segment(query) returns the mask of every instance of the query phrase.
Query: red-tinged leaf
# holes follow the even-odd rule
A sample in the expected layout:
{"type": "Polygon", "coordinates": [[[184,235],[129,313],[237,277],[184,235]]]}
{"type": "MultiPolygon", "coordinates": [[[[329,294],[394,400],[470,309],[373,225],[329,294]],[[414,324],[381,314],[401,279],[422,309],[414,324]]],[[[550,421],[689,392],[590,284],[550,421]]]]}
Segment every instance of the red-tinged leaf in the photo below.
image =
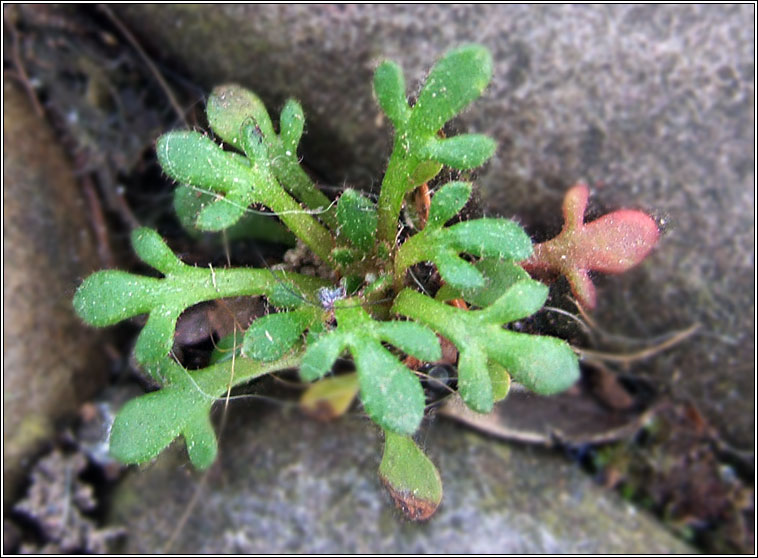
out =
{"type": "Polygon", "coordinates": [[[582,232],[582,243],[583,251],[581,255],[587,269],[609,273],[621,273],[639,264],[650,252],[658,240],[659,230],[651,217],[641,211],[629,210],[618,210],[604,216],[584,226],[582,232]]]}
{"type": "Polygon", "coordinates": [[[564,230],[576,230],[581,228],[584,223],[584,215],[589,197],[589,189],[585,183],[578,183],[570,189],[565,195],[563,204],[564,230]]]}
{"type": "Polygon", "coordinates": [[[650,252],[658,240],[659,232],[654,220],[644,212],[624,209],[615,211],[587,224],[583,221],[589,195],[589,190],[585,184],[578,184],[567,192],[563,203],[564,227],[558,236],[534,247],[533,256],[521,265],[531,273],[555,272],[564,275],[568,280],[574,294],[582,305],[591,309],[596,305],[595,289],[588,274],[589,270],[607,273],[621,273],[639,264],[650,252]]]}

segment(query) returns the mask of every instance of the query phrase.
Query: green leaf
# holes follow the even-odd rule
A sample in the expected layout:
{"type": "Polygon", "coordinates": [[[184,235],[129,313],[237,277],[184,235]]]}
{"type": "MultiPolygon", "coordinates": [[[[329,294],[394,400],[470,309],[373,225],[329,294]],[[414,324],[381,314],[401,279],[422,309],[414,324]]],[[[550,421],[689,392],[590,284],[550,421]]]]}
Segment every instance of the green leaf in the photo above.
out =
{"type": "Polygon", "coordinates": [[[363,337],[352,341],[351,345],[361,389],[361,400],[368,415],[382,428],[401,434],[412,434],[418,427],[423,417],[425,402],[423,390],[417,377],[393,355],[378,342],[363,337]]]}
{"type": "Polygon", "coordinates": [[[381,339],[399,348],[404,352],[423,361],[433,362],[442,359],[441,350],[437,336],[425,326],[412,322],[391,321],[376,324],[376,332],[381,339]]]}
{"type": "Polygon", "coordinates": [[[242,217],[250,204],[256,201],[254,185],[259,179],[239,155],[225,152],[210,139],[196,132],[172,132],[159,138],[157,148],[158,157],[164,171],[174,179],[211,194],[203,203],[194,225],[201,230],[216,231],[230,227],[242,217]],[[214,193],[214,192],[226,194],[226,198],[214,193]]]}
{"type": "Polygon", "coordinates": [[[536,281],[529,279],[525,279],[511,286],[497,299],[480,313],[481,319],[497,324],[509,323],[531,315],[538,311],[545,304],[549,291],[548,287],[536,281]]]}
{"type": "Polygon", "coordinates": [[[354,249],[343,247],[336,247],[331,252],[331,256],[338,265],[343,266],[347,266],[360,259],[361,255],[359,252],[354,249]]]}
{"type": "Polygon", "coordinates": [[[474,265],[485,276],[486,286],[477,290],[464,290],[462,294],[466,301],[482,308],[489,306],[503,294],[507,289],[518,281],[530,279],[529,275],[522,267],[510,260],[495,258],[483,258],[474,265]]]}
{"type": "Polygon", "coordinates": [[[363,252],[368,252],[374,244],[377,222],[376,206],[369,199],[352,189],[347,189],[341,196],[337,205],[337,217],[339,225],[339,236],[343,238],[363,252]]]}
{"type": "Polygon", "coordinates": [[[110,437],[110,453],[117,460],[126,464],[144,463],[154,458],[180,434],[184,426],[184,420],[180,418],[186,414],[186,405],[194,403],[175,391],[167,389],[141,396],[128,402],[117,415],[112,427],[110,437]]]}
{"type": "Polygon", "coordinates": [[[528,258],[532,252],[532,246],[530,238],[517,223],[509,220],[497,218],[482,218],[456,224],[443,230],[445,243],[455,248],[459,251],[482,257],[486,256],[520,261],[528,258]]]}
{"type": "Polygon", "coordinates": [[[213,200],[213,196],[205,192],[198,190],[186,185],[181,185],[174,189],[173,203],[174,209],[182,227],[194,237],[199,236],[196,224],[197,216],[202,209],[213,200]]]}
{"type": "Polygon", "coordinates": [[[374,76],[374,89],[379,105],[396,127],[401,123],[408,119],[410,111],[406,98],[405,89],[405,84],[402,69],[395,63],[391,61],[385,61],[377,67],[374,76]]]}
{"type": "Polygon", "coordinates": [[[270,270],[271,278],[275,283],[268,295],[269,302],[276,307],[281,309],[290,308],[296,308],[311,301],[315,304],[315,293],[309,293],[304,291],[292,282],[287,281],[282,277],[278,271],[270,270]]]}
{"type": "Polygon", "coordinates": [[[209,414],[216,397],[227,393],[232,381],[236,385],[275,371],[297,366],[297,357],[289,357],[276,362],[264,365],[247,359],[238,359],[235,363],[223,362],[189,373],[175,361],[165,359],[149,367],[149,372],[156,378],[160,378],[166,387],[128,402],[117,415],[110,433],[110,453],[118,460],[127,464],[147,462],[154,458],[178,436],[184,436],[190,458],[195,467],[202,469],[209,467],[214,460],[217,452],[216,437],[211,424],[209,414]]]}
{"type": "Polygon", "coordinates": [[[433,261],[437,266],[441,276],[446,282],[456,288],[473,289],[484,285],[484,279],[480,272],[471,264],[462,259],[452,250],[438,249],[432,256],[433,261]]]}
{"type": "Polygon", "coordinates": [[[487,357],[482,348],[475,344],[471,344],[461,349],[458,364],[458,389],[463,400],[469,408],[480,413],[488,413],[492,411],[494,400],[491,380],[487,365],[487,357]]]}
{"type": "MultiPolygon", "coordinates": [[[[226,230],[226,236],[229,241],[240,239],[255,239],[290,246],[295,246],[295,236],[277,221],[275,214],[265,215],[246,211],[237,223],[226,230]]],[[[200,212],[208,205],[215,201],[217,197],[185,185],[181,185],[174,190],[174,207],[182,227],[194,237],[199,236],[200,229],[197,223],[200,212]]],[[[222,199],[218,201],[219,208],[223,207],[222,199]]],[[[239,203],[234,207],[240,207],[239,203]]]]}
{"type": "Polygon", "coordinates": [[[471,194],[471,184],[464,182],[452,182],[446,184],[439,189],[432,198],[430,206],[427,227],[439,228],[445,225],[445,223],[457,215],[467,202],[471,194]]]}
{"type": "Polygon", "coordinates": [[[211,466],[215,460],[218,452],[218,444],[216,435],[211,422],[208,408],[191,414],[188,419],[182,433],[184,437],[189,457],[194,467],[200,470],[204,470],[211,466]]]}
{"type": "Polygon", "coordinates": [[[492,71],[491,57],[483,46],[467,45],[447,52],[432,69],[408,117],[403,93],[398,92],[405,87],[399,85],[402,75],[398,67],[388,62],[380,66],[375,75],[375,87],[380,104],[390,116],[395,127],[395,138],[393,151],[383,179],[378,204],[378,231],[380,244],[394,243],[397,231],[397,223],[404,197],[428,177],[439,171],[430,162],[445,163],[461,169],[469,169],[482,163],[494,153],[494,141],[479,135],[470,135],[445,139],[439,138],[437,134],[444,124],[482,93],[491,77],[492,71]]]}
{"type": "Polygon", "coordinates": [[[158,139],[156,149],[160,164],[166,174],[179,182],[210,190],[226,193],[240,188],[244,184],[251,189],[251,181],[250,170],[233,155],[225,152],[209,138],[197,132],[191,131],[176,131],[165,134],[158,139]]]}
{"type": "Polygon", "coordinates": [[[483,378],[492,373],[487,369],[496,364],[503,367],[512,378],[536,393],[549,395],[567,389],[579,378],[578,360],[567,342],[552,337],[528,335],[506,330],[501,327],[501,322],[516,316],[520,317],[535,306],[537,300],[544,296],[544,290],[522,280],[511,287],[496,302],[496,307],[490,311],[490,307],[476,311],[467,311],[450,306],[407,288],[396,297],[392,311],[426,325],[451,341],[460,351],[459,375],[469,378],[469,395],[464,396],[464,401],[475,409],[486,409],[491,395],[487,396],[483,378]],[[478,348],[485,354],[486,360],[469,352],[478,348]],[[512,310],[506,310],[508,300],[514,305],[512,310]],[[529,300],[525,303],[520,300],[521,296],[529,300]]]}
{"type": "Polygon", "coordinates": [[[215,133],[227,143],[241,150],[240,131],[243,123],[251,117],[266,137],[274,137],[274,132],[270,117],[263,102],[252,92],[236,84],[227,84],[215,88],[210,95],[206,108],[206,112],[209,124],[215,133]]]}
{"type": "MultiPolygon", "coordinates": [[[[170,260],[156,234],[148,234],[139,230],[134,239],[144,244],[139,251],[153,262],[171,271],[163,280],[114,271],[99,272],[86,279],[75,295],[74,308],[84,320],[93,325],[107,325],[143,313],[150,313],[148,321],[137,342],[134,353],[140,363],[147,365],[156,362],[166,356],[171,349],[176,319],[186,308],[203,301],[243,295],[266,295],[276,302],[276,289],[288,284],[293,291],[303,293],[305,299],[314,299],[316,290],[326,285],[325,281],[292,273],[279,272],[276,276],[270,269],[206,269],[192,267],[170,260]]],[[[304,301],[297,298],[298,306],[304,301]]]]}
{"type": "Polygon", "coordinates": [[[234,332],[223,337],[216,342],[210,358],[209,363],[211,365],[218,363],[230,361],[234,358],[239,358],[241,355],[241,342],[243,338],[243,332],[234,332]]]}
{"type": "Polygon", "coordinates": [[[379,475],[398,506],[410,520],[426,520],[432,516],[440,504],[443,494],[442,484],[438,470],[431,461],[418,447],[410,437],[399,435],[389,431],[385,431],[385,443],[384,452],[379,469],[379,475]]]}
{"type": "Polygon", "coordinates": [[[260,130],[252,119],[248,119],[243,122],[240,132],[240,137],[241,145],[246,155],[251,162],[254,170],[261,171],[267,182],[271,182],[273,177],[270,169],[269,150],[265,138],[260,130]]]}
{"type": "MultiPolygon", "coordinates": [[[[257,187],[266,191],[266,195],[261,195],[261,202],[280,213],[289,212],[295,208],[281,205],[281,195],[271,191],[271,176],[260,176],[265,166],[265,173],[271,173],[287,192],[313,210],[324,209],[318,216],[332,229],[337,228],[333,210],[329,209],[330,200],[317,189],[307,174],[300,166],[297,156],[297,145],[301,137],[304,124],[304,117],[301,106],[294,100],[287,101],[280,117],[281,137],[275,134],[269,115],[260,99],[251,92],[237,85],[226,85],[215,89],[208,102],[207,112],[210,125],[224,141],[250,154],[250,147],[255,148],[252,158],[260,167],[253,169],[264,182],[257,187]],[[260,141],[257,145],[251,144],[246,136],[251,128],[258,134],[260,141]]],[[[303,231],[289,227],[307,243],[311,235],[300,235],[303,231]]],[[[312,220],[311,215],[297,215],[294,221],[312,220]]]]}
{"type": "Polygon", "coordinates": [[[502,329],[496,341],[492,340],[488,347],[490,357],[507,369],[513,379],[532,391],[544,395],[551,395],[565,390],[572,386],[580,377],[576,355],[565,341],[553,337],[522,334],[502,329]]]}
{"type": "Polygon", "coordinates": [[[177,320],[183,309],[164,305],[151,312],[146,324],[138,337],[134,352],[136,360],[143,364],[158,362],[169,355],[173,346],[174,333],[177,320]]]}
{"type": "Polygon", "coordinates": [[[185,265],[175,255],[156,231],[145,227],[141,227],[133,231],[131,237],[132,243],[135,251],[142,261],[156,269],[167,275],[173,272],[180,271],[185,265]]]}
{"type": "Polygon", "coordinates": [[[109,270],[96,272],[84,281],[75,294],[73,303],[76,313],[88,324],[99,327],[108,326],[137,315],[149,312],[155,305],[161,290],[161,280],[155,278],[139,276],[121,271],[109,270]]]}
{"type": "Polygon", "coordinates": [[[347,343],[344,335],[337,332],[332,332],[321,336],[315,343],[309,345],[303,357],[300,368],[300,375],[304,381],[313,381],[323,376],[330,371],[334,362],[346,348],[347,343]]]}
{"type": "Polygon", "coordinates": [[[461,187],[457,186],[449,191],[441,191],[443,197],[434,207],[434,223],[404,242],[400,247],[395,259],[395,281],[401,281],[410,265],[423,261],[430,261],[436,264],[444,280],[457,290],[470,290],[485,287],[485,278],[475,266],[458,257],[458,253],[466,253],[473,256],[520,260],[528,258],[532,250],[531,240],[516,222],[492,217],[460,222],[449,227],[440,228],[439,224],[463,199],[461,187]]]}
{"type": "Polygon", "coordinates": [[[303,133],[305,117],[301,105],[293,99],[289,99],[283,108],[280,117],[280,137],[284,148],[289,151],[288,155],[296,155],[297,148],[303,133]]]}
{"type": "Polygon", "coordinates": [[[294,311],[271,314],[256,319],[245,333],[243,341],[243,354],[256,360],[270,362],[278,359],[288,352],[302,336],[304,332],[323,312],[318,308],[308,306],[294,311]]]}
{"type": "Polygon", "coordinates": [[[496,143],[490,137],[479,134],[464,134],[441,140],[436,138],[427,143],[421,151],[421,156],[437,161],[453,168],[463,170],[476,168],[484,164],[495,153],[496,143]]]}
{"type": "Polygon", "coordinates": [[[215,435],[209,422],[208,415],[214,399],[202,393],[194,387],[185,371],[175,363],[170,362],[166,365],[174,375],[181,372],[186,378],[159,391],[144,395],[128,402],[117,415],[110,432],[110,454],[122,463],[131,464],[144,463],[154,458],[178,436],[183,433],[187,439],[191,458],[196,467],[201,468],[209,466],[215,458],[215,435]]]}
{"type": "Polygon", "coordinates": [[[413,108],[409,123],[412,130],[419,134],[435,133],[472,101],[480,96],[490,81],[492,74],[492,59],[486,48],[478,45],[467,45],[449,51],[433,67],[413,108]]]}
{"type": "Polygon", "coordinates": [[[244,215],[248,207],[250,200],[248,196],[239,192],[230,192],[225,198],[221,198],[214,202],[204,207],[198,214],[195,224],[198,230],[213,232],[220,231],[229,228],[236,224],[244,215]]]}
{"type": "Polygon", "coordinates": [[[529,274],[519,265],[511,261],[497,258],[483,258],[472,265],[481,272],[485,279],[485,285],[478,288],[470,288],[458,289],[449,284],[443,285],[435,295],[435,300],[446,301],[458,298],[462,298],[470,304],[483,308],[492,304],[511,286],[519,281],[531,279],[529,274]]]}

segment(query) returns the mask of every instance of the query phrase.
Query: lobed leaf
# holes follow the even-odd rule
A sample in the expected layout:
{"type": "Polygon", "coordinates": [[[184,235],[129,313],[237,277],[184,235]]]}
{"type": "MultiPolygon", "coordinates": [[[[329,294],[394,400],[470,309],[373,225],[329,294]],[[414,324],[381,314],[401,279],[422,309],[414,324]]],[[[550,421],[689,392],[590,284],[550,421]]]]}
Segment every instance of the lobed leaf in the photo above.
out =
{"type": "Polygon", "coordinates": [[[440,228],[439,224],[458,204],[463,203],[463,192],[459,185],[452,190],[440,192],[444,194],[438,203],[434,204],[434,224],[409,239],[400,247],[395,260],[395,273],[396,281],[403,280],[406,271],[411,265],[423,261],[431,261],[436,265],[442,277],[455,290],[472,290],[484,287],[485,280],[482,274],[475,266],[459,257],[458,253],[466,253],[474,256],[513,260],[523,260],[531,254],[531,241],[521,227],[513,221],[503,219],[487,218],[461,222],[446,228],[440,228]]]}
{"type": "Polygon", "coordinates": [[[384,63],[377,68],[374,83],[380,105],[395,125],[394,149],[384,176],[378,203],[379,210],[378,233],[384,243],[394,243],[397,231],[397,219],[400,213],[404,196],[439,171],[434,165],[445,164],[461,169],[470,169],[483,163],[494,153],[495,145],[491,139],[475,134],[444,139],[438,137],[438,132],[447,121],[451,119],[483,92],[491,77],[492,71],[491,57],[485,48],[477,45],[467,45],[448,51],[431,70],[414,106],[409,110],[406,103],[402,74],[398,66],[392,63],[384,63]]]}
{"type": "Polygon", "coordinates": [[[231,379],[238,384],[274,371],[293,367],[297,360],[290,358],[263,365],[244,358],[233,362],[223,362],[189,373],[182,366],[170,359],[165,359],[151,366],[150,371],[154,377],[162,378],[165,385],[161,390],[144,395],[129,402],[118,412],[110,433],[110,452],[113,457],[125,464],[144,463],[154,458],[178,436],[184,436],[190,459],[196,468],[205,469],[211,465],[217,455],[217,441],[209,416],[212,405],[219,395],[227,393],[231,379]]]}
{"type": "Polygon", "coordinates": [[[134,351],[134,355],[137,361],[143,364],[148,364],[158,362],[166,357],[171,352],[177,320],[183,309],[170,303],[155,307],[150,313],[147,322],[138,336],[134,351]]]}
{"type": "Polygon", "coordinates": [[[178,436],[183,435],[187,442],[190,457],[194,465],[201,470],[211,465],[216,456],[216,438],[208,417],[214,399],[199,391],[191,382],[187,373],[177,364],[169,361],[164,366],[169,368],[172,375],[183,374],[186,378],[158,391],[141,396],[128,402],[117,415],[110,432],[110,454],[124,464],[135,464],[144,463],[154,458],[178,436]]]}
{"type": "Polygon", "coordinates": [[[596,305],[595,288],[589,276],[589,271],[599,271],[607,273],[621,273],[641,263],[657,243],[659,232],[655,221],[648,215],[640,211],[622,209],[609,213],[590,223],[584,223],[584,216],[589,196],[588,186],[580,183],[569,189],[565,196],[563,204],[564,225],[560,234],[554,238],[535,246],[533,257],[522,264],[528,272],[538,274],[555,271],[567,277],[574,294],[584,307],[591,309],[596,305]]]}
{"type": "Polygon", "coordinates": [[[438,360],[442,355],[436,335],[424,326],[408,322],[387,323],[374,321],[364,309],[354,303],[353,299],[347,299],[337,304],[334,310],[338,329],[324,334],[307,349],[301,364],[301,375],[304,380],[314,380],[326,374],[334,361],[345,348],[349,349],[355,361],[360,387],[361,399],[369,416],[383,428],[402,433],[412,433],[418,426],[424,413],[424,395],[420,382],[413,373],[382,345],[382,341],[388,342],[421,359],[438,360]]]}
{"type": "Polygon", "coordinates": [[[282,289],[289,283],[293,291],[307,294],[297,298],[296,305],[303,305],[302,298],[315,297],[315,291],[327,283],[323,280],[282,272],[280,278],[269,270],[194,268],[181,263],[175,256],[169,256],[168,249],[156,233],[138,229],[132,240],[140,244],[138,252],[168,272],[163,280],[116,271],[106,271],[95,273],[84,281],[74,297],[74,308],[83,319],[92,325],[100,326],[109,325],[138,314],[149,313],[149,318],[137,341],[135,355],[140,363],[147,365],[156,363],[168,355],[172,347],[176,320],[185,309],[200,302],[227,297],[246,295],[268,295],[273,304],[277,304],[277,288],[282,289]]]}
{"type": "Polygon", "coordinates": [[[459,372],[459,389],[464,400],[473,410],[486,411],[491,406],[496,394],[492,384],[492,366],[501,365],[509,375],[529,389],[542,394],[552,394],[570,387],[579,377],[577,357],[567,343],[555,338],[516,333],[501,328],[503,321],[533,310],[546,293],[527,280],[514,284],[491,306],[478,311],[467,311],[453,307],[408,289],[401,292],[395,300],[393,311],[427,325],[451,341],[460,351],[459,372]],[[522,296],[529,301],[521,301],[522,296]]]}
{"type": "Polygon", "coordinates": [[[419,134],[436,133],[445,123],[456,115],[472,101],[480,96],[490,81],[492,74],[492,59],[487,49],[478,45],[465,45],[449,51],[434,65],[419,95],[409,120],[410,129],[419,134]]]}
{"type": "Polygon", "coordinates": [[[524,279],[506,288],[502,295],[480,312],[481,319],[496,324],[509,323],[529,316],[537,312],[545,304],[549,291],[548,287],[541,283],[530,279],[524,279]]]}
{"type": "Polygon", "coordinates": [[[182,432],[184,437],[189,457],[194,467],[200,470],[204,470],[211,466],[215,460],[218,452],[218,444],[216,435],[212,425],[208,408],[204,412],[199,409],[194,413],[189,416],[182,432]]]}
{"type": "MultiPolygon", "coordinates": [[[[271,167],[265,170],[271,173],[287,192],[313,210],[324,210],[319,216],[332,230],[336,227],[333,211],[327,209],[331,201],[318,190],[300,165],[297,155],[297,146],[303,133],[304,119],[302,108],[295,100],[288,100],[280,116],[280,136],[275,133],[269,115],[260,99],[251,92],[237,85],[232,84],[216,88],[210,96],[207,107],[208,120],[215,132],[226,142],[251,155],[250,148],[255,148],[252,158],[260,166],[271,167]],[[259,135],[260,142],[256,145],[249,143],[249,127],[259,135]]],[[[278,212],[289,211],[295,208],[273,207],[268,196],[263,196],[262,203],[278,212]]],[[[272,177],[266,176],[266,182],[270,183],[272,177]]],[[[309,239],[301,237],[307,243],[309,239]]]]}
{"type": "Polygon", "coordinates": [[[576,355],[565,341],[553,337],[522,334],[502,329],[497,340],[490,343],[488,349],[490,358],[505,367],[514,380],[533,392],[545,395],[551,395],[565,390],[572,386],[579,378],[579,373],[576,355]]]}
{"type": "Polygon", "coordinates": [[[199,230],[213,232],[221,231],[229,228],[236,224],[245,214],[252,200],[248,194],[240,191],[234,191],[229,193],[224,197],[206,206],[198,213],[195,225],[199,230]]]}
{"type": "MultiPolygon", "coordinates": [[[[269,242],[291,246],[295,245],[295,236],[277,221],[275,214],[267,215],[245,211],[238,222],[226,230],[226,238],[230,241],[242,238],[263,240],[269,242]]],[[[219,208],[225,206],[215,196],[185,185],[181,185],[174,190],[173,206],[182,226],[192,237],[197,237],[202,230],[197,223],[200,212],[207,206],[217,201],[219,208]]],[[[238,204],[234,207],[238,207],[242,204],[238,204]]]]}

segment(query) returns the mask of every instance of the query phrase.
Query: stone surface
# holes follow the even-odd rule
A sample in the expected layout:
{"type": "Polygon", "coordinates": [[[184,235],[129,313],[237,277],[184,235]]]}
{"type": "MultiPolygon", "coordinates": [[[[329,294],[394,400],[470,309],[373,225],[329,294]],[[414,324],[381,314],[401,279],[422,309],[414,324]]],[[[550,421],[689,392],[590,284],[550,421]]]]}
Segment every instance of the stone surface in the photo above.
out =
{"type": "Polygon", "coordinates": [[[99,265],[86,218],[86,208],[80,201],[78,187],[62,149],[46,122],[35,114],[25,94],[9,79],[4,86],[3,256],[3,431],[4,453],[3,476],[6,502],[15,496],[29,458],[44,441],[51,438],[62,419],[73,414],[80,403],[92,395],[105,382],[96,335],[82,324],[74,314],[71,301],[78,283],[99,265]]]}
{"type": "Polygon", "coordinates": [[[175,528],[198,489],[201,476],[189,471],[185,454],[176,445],[153,464],[129,476],[116,492],[110,525],[125,525],[129,534],[124,551],[128,553],[309,553],[672,553],[692,551],[652,519],[593,482],[577,467],[556,454],[521,446],[511,446],[482,437],[443,420],[434,421],[420,433],[419,442],[441,471],[445,494],[437,514],[428,523],[408,523],[396,509],[377,477],[382,444],[378,430],[364,419],[351,415],[330,424],[317,423],[294,413],[283,416],[282,410],[260,410],[261,404],[236,403],[233,408],[221,443],[220,460],[213,468],[184,527],[174,536],[175,528]]]}
{"type": "Polygon", "coordinates": [[[478,181],[491,212],[518,217],[539,241],[560,228],[560,202],[567,187],[582,178],[596,186],[590,212],[629,206],[653,212],[666,231],[657,250],[643,266],[622,277],[600,281],[597,321],[612,333],[649,339],[700,322],[700,334],[686,343],[634,369],[683,398],[692,398],[730,442],[750,448],[754,430],[754,158],[754,26],[754,6],[691,5],[593,6],[586,5],[330,6],[264,5],[180,6],[125,5],[114,7],[158,58],[177,67],[207,90],[216,84],[235,81],[255,90],[277,111],[289,95],[303,101],[307,125],[302,152],[307,163],[330,182],[376,187],[391,144],[388,123],[380,117],[370,89],[373,68],[384,56],[402,63],[412,93],[426,69],[450,46],[471,40],[491,48],[495,64],[493,84],[460,120],[461,128],[493,135],[500,149],[478,181]]]}

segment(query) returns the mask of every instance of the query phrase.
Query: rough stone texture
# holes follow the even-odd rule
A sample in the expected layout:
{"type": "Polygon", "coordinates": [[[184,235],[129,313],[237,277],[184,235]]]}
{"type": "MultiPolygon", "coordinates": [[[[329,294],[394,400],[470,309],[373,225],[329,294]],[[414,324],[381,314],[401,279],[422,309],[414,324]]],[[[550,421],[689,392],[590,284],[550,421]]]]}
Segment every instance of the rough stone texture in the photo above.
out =
{"type": "Polygon", "coordinates": [[[74,314],[71,302],[76,287],[81,280],[98,265],[83,206],[72,171],[58,142],[44,120],[35,115],[28,100],[10,79],[5,81],[4,93],[3,254],[3,422],[5,502],[16,496],[28,459],[55,431],[58,421],[70,414],[102,385],[105,378],[99,365],[97,338],[74,314]]]}
{"type": "Polygon", "coordinates": [[[627,205],[653,212],[666,230],[658,249],[644,266],[622,277],[599,282],[598,322],[614,333],[649,338],[698,322],[704,325],[695,339],[646,363],[643,372],[684,398],[692,397],[731,442],[750,447],[754,429],[754,262],[753,115],[754,43],[754,6],[691,5],[593,6],[586,5],[342,6],[118,6],[118,11],[158,57],[176,64],[206,89],[233,80],[258,91],[269,106],[279,109],[288,95],[301,99],[306,112],[307,132],[302,151],[307,163],[336,185],[345,181],[376,188],[390,146],[390,129],[378,113],[371,92],[372,69],[383,56],[402,63],[412,93],[426,69],[451,44],[479,41],[493,50],[495,78],[485,95],[461,119],[461,127],[495,136],[500,148],[479,181],[490,211],[518,218],[541,239],[560,228],[560,200],[567,187],[582,178],[597,186],[590,211],[627,205]]]}
{"type": "Polygon", "coordinates": [[[127,526],[126,553],[151,553],[168,550],[174,553],[451,553],[686,553],[691,550],[655,522],[591,480],[579,468],[554,454],[496,442],[444,421],[435,421],[418,438],[441,472],[445,493],[440,509],[428,523],[410,523],[403,519],[377,477],[382,444],[376,428],[365,420],[349,416],[331,424],[318,423],[294,414],[283,418],[281,411],[267,412],[234,405],[221,445],[220,462],[211,470],[196,507],[169,550],[165,546],[198,487],[200,476],[186,471],[186,456],[175,446],[146,469],[129,476],[116,493],[110,524],[127,526]]]}

